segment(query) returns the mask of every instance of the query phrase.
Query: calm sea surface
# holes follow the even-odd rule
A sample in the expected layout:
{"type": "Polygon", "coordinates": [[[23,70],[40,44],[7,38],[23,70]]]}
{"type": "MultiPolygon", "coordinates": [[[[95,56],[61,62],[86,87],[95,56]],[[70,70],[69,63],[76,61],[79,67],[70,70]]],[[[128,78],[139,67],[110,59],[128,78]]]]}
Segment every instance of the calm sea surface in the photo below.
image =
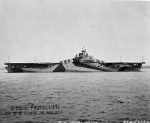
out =
{"type": "Polygon", "coordinates": [[[6,70],[0,70],[0,123],[37,123],[41,122],[44,123],[48,123],[58,121],[94,121],[108,123],[122,123],[126,120],[131,121],[140,120],[150,121],[150,69],[143,69],[142,72],[107,72],[81,73],[17,73],[7,73],[6,70]]]}

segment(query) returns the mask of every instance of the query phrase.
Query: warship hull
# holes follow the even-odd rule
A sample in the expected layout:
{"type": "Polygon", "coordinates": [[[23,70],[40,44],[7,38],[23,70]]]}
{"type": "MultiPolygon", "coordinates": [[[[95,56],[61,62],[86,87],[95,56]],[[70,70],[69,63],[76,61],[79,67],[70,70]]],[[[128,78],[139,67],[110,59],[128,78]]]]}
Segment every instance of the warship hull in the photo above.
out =
{"type": "Polygon", "coordinates": [[[133,62],[135,63],[127,62],[107,62],[101,61],[97,59],[95,59],[86,52],[86,49],[82,49],[82,51],[72,59],[65,60],[60,62],[61,63],[52,63],[48,62],[44,63],[5,63],[7,71],[10,73],[17,72],[32,72],[43,73],[60,72],[112,72],[129,71],[140,71],[140,70],[142,66],[145,62],[133,62]]]}
{"type": "Polygon", "coordinates": [[[113,63],[105,63],[105,65],[103,65],[96,63],[78,63],[68,62],[66,63],[55,63],[49,64],[31,63],[6,63],[4,64],[8,66],[6,68],[9,73],[30,72],[43,73],[60,72],[113,72],[130,71],[140,71],[141,67],[142,67],[142,63],[127,63],[123,62],[113,63]]]}

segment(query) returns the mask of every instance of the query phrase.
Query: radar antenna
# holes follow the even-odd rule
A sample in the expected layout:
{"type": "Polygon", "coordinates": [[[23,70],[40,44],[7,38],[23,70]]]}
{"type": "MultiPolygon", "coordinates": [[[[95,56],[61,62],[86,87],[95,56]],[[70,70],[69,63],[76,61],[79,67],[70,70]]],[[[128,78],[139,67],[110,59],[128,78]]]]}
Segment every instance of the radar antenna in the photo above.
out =
{"type": "Polygon", "coordinates": [[[82,51],[83,52],[85,53],[86,51],[85,46],[83,46],[82,51]]]}

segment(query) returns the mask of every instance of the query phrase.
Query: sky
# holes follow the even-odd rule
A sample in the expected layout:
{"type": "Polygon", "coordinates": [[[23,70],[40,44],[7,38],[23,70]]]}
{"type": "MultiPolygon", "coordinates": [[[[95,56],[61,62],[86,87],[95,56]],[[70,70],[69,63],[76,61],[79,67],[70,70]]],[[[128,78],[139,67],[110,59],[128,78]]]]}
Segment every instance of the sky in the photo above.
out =
{"type": "Polygon", "coordinates": [[[84,45],[89,55],[92,55],[94,58],[108,62],[115,62],[120,61],[120,55],[122,62],[141,62],[143,57],[146,65],[150,65],[150,1],[133,1],[97,0],[0,0],[0,67],[4,67],[4,63],[8,61],[8,55],[9,57],[9,62],[59,62],[63,60],[73,58],[76,54],[80,52],[84,45]]]}

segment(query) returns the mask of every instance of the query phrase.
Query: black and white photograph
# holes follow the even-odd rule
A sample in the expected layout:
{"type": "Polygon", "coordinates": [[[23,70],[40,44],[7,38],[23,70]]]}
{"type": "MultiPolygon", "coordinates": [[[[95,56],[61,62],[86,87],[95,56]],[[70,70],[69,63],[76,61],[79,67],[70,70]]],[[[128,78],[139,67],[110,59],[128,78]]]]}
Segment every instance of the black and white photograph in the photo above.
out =
{"type": "Polygon", "coordinates": [[[134,0],[0,0],[0,123],[150,123],[150,1],[134,0]]]}

